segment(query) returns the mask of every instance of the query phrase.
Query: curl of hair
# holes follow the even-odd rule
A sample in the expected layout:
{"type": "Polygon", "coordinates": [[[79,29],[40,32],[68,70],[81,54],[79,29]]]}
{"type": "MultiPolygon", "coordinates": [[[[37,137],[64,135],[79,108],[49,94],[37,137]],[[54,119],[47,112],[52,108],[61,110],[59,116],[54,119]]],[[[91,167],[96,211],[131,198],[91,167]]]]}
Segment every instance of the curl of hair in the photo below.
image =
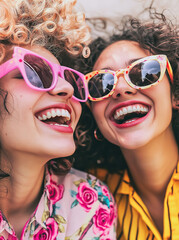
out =
{"type": "Polygon", "coordinates": [[[85,22],[85,18],[83,14],[75,11],[74,6],[76,4],[76,0],[5,0],[1,0],[0,5],[0,61],[2,61],[5,55],[5,50],[8,45],[39,45],[53,51],[59,51],[65,50],[73,54],[79,54],[81,51],[84,45],[88,44],[90,40],[89,28],[85,22]]]}
{"type": "MultiPolygon", "coordinates": [[[[126,40],[138,42],[141,48],[149,50],[153,54],[163,54],[167,55],[173,69],[174,83],[171,87],[171,90],[176,100],[179,100],[179,37],[179,30],[177,25],[173,25],[171,21],[166,19],[163,13],[159,14],[154,9],[149,9],[150,21],[144,21],[128,16],[124,17],[118,24],[114,23],[114,34],[108,35],[105,37],[98,37],[89,45],[91,52],[90,58],[79,58],[76,62],[75,68],[85,74],[91,72],[96,61],[103,50],[112,43],[122,40],[126,40]]],[[[84,106],[83,113],[76,131],[76,142],[78,147],[75,155],[76,159],[75,163],[75,167],[86,171],[91,168],[102,167],[106,168],[110,172],[117,172],[127,167],[119,147],[112,144],[105,140],[102,142],[97,142],[93,135],[94,130],[97,125],[90,111],[87,106],[84,106]]],[[[173,116],[172,121],[174,133],[179,146],[179,112],[173,109],[173,116]]],[[[99,25],[104,29],[100,30],[104,32],[107,25],[107,20],[101,19],[94,19],[91,21],[94,26],[97,26],[99,32],[99,25]]]]}
{"type": "Polygon", "coordinates": [[[50,160],[47,164],[49,170],[53,172],[54,174],[59,175],[64,175],[69,172],[73,164],[74,160],[74,158],[73,157],[70,157],[66,158],[59,158],[50,160]]]}

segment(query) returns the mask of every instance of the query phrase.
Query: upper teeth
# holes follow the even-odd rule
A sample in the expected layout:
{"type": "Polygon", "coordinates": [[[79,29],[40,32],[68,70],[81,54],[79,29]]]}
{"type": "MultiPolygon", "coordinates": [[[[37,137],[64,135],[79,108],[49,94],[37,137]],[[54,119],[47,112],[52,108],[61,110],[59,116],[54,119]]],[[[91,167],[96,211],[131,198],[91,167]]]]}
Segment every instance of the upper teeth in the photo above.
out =
{"type": "Polygon", "coordinates": [[[38,119],[40,120],[44,120],[56,117],[58,116],[59,117],[65,117],[67,121],[70,120],[70,113],[65,109],[54,109],[47,111],[48,112],[42,114],[41,117],[39,114],[38,119]]]}
{"type": "Polygon", "coordinates": [[[128,106],[121,108],[117,110],[116,111],[114,115],[114,119],[116,119],[116,120],[120,117],[125,115],[129,113],[136,112],[148,112],[148,107],[146,107],[139,105],[131,105],[133,106],[128,106]]]}

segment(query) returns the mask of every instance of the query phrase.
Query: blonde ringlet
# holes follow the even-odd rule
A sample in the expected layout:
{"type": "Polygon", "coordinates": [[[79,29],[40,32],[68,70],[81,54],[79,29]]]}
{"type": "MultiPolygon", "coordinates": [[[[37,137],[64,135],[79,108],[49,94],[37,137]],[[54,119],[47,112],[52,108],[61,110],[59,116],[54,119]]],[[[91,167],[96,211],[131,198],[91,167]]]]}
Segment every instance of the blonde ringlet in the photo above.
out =
{"type": "Polygon", "coordinates": [[[68,51],[73,54],[79,54],[82,50],[84,45],[89,44],[90,40],[90,33],[89,28],[86,24],[84,14],[80,12],[75,11],[74,6],[76,4],[76,0],[0,0],[0,61],[3,61],[6,52],[7,46],[18,45],[39,45],[43,47],[49,48],[56,47],[56,46],[65,48],[68,51]]]}

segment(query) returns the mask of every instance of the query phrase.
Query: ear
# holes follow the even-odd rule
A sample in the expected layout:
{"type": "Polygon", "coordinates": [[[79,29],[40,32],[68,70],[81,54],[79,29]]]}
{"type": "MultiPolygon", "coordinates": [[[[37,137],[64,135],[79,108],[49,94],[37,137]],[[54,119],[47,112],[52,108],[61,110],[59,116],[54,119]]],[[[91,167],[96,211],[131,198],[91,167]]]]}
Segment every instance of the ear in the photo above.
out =
{"type": "Polygon", "coordinates": [[[172,105],[173,109],[174,109],[179,111],[179,100],[176,100],[174,96],[172,96],[172,105]]]}

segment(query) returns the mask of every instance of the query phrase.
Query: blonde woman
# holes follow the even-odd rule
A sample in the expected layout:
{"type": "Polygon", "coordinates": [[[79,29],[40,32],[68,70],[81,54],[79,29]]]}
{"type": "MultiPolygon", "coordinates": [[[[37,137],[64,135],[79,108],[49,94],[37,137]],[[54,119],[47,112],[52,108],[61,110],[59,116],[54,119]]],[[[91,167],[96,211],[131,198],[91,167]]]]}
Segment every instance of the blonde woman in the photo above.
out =
{"type": "Polygon", "coordinates": [[[84,21],[84,16],[74,10],[75,1],[51,0],[16,0],[8,1],[0,0],[0,102],[1,106],[0,115],[0,140],[1,144],[0,157],[0,240],[31,239],[47,239],[51,240],[60,239],[115,239],[115,207],[113,199],[106,186],[94,177],[71,168],[73,162],[67,157],[75,151],[75,145],[73,134],[81,113],[81,102],[85,102],[88,97],[83,74],[60,64],[56,57],[60,60],[63,52],[69,52],[77,55],[89,41],[89,30],[84,21]]]}

